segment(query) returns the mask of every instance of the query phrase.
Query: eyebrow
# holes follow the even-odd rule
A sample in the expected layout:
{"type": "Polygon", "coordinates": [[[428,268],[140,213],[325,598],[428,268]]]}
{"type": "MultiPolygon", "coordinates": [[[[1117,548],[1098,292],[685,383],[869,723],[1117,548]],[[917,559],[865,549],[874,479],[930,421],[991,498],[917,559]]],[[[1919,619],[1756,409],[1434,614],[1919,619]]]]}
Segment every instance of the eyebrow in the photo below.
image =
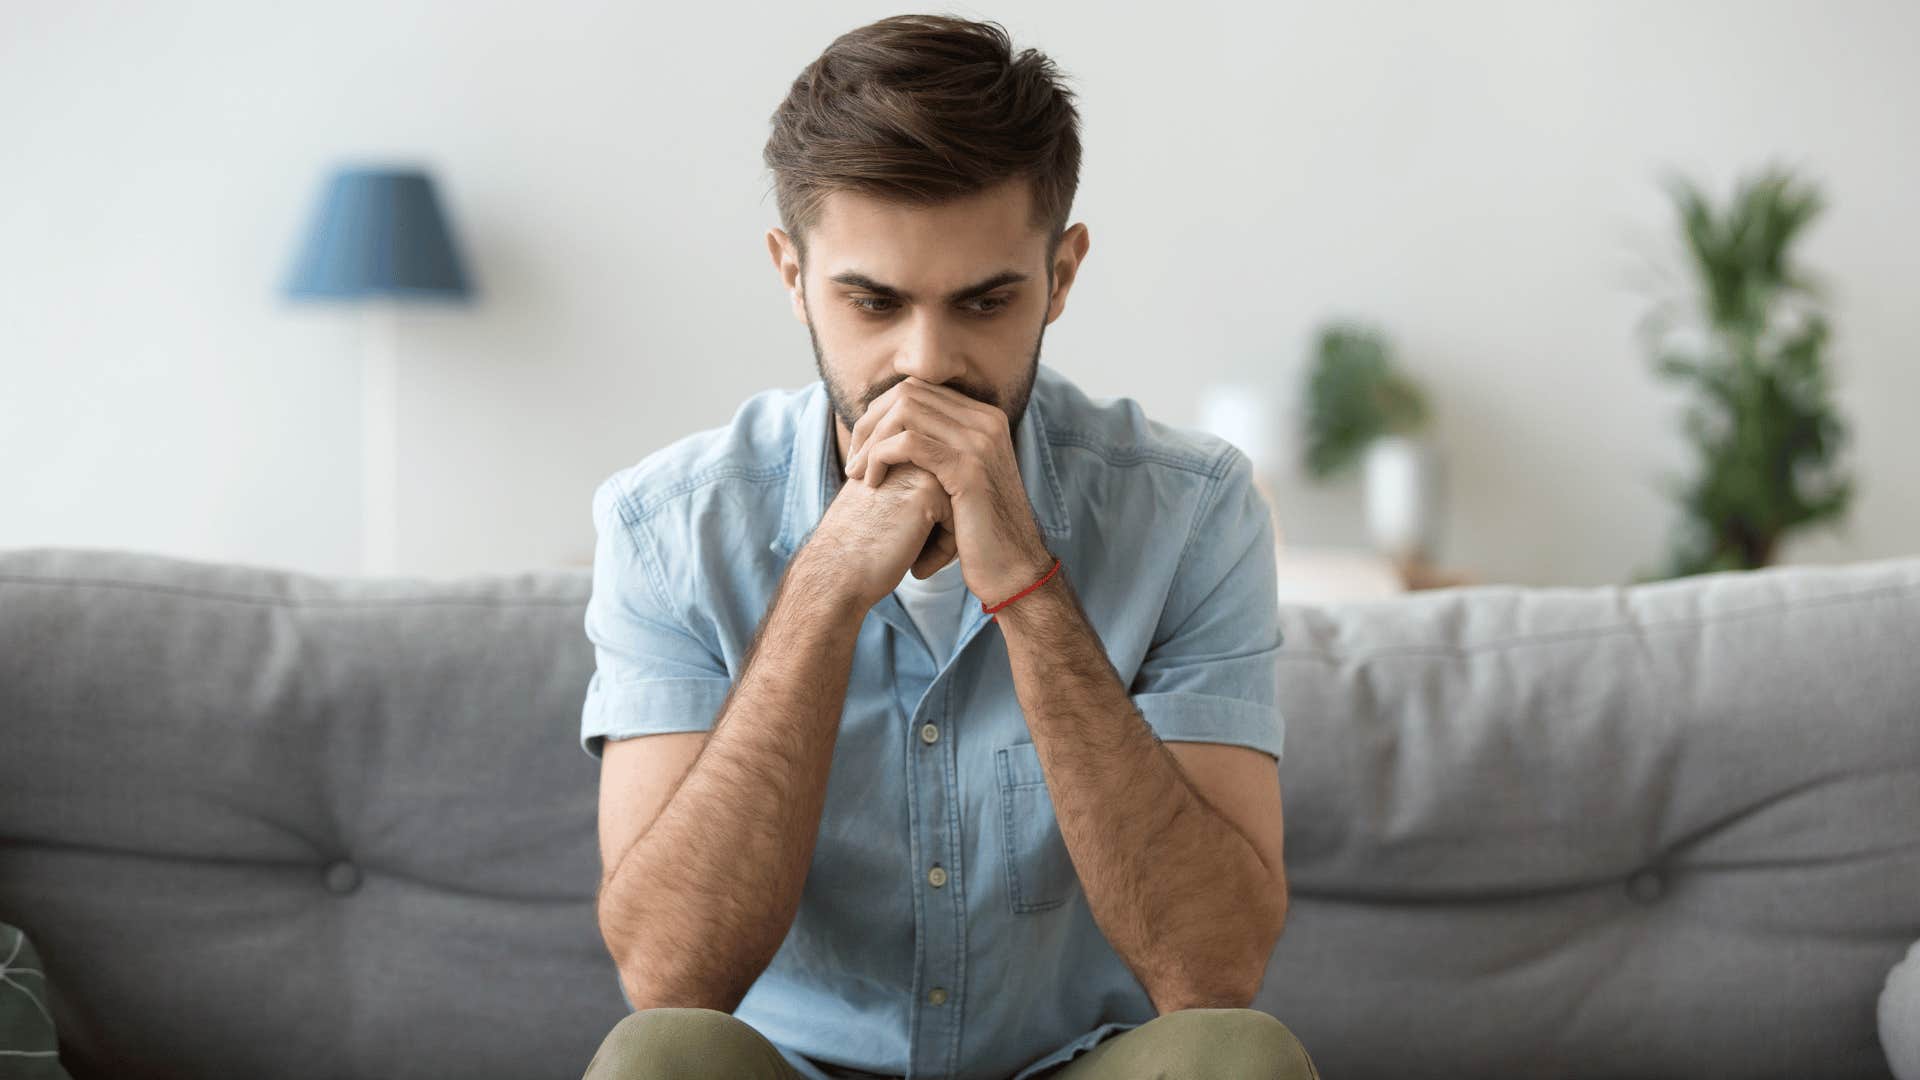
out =
{"type": "MultiPolygon", "coordinates": [[[[1029,274],[1012,270],[1004,270],[977,283],[955,290],[947,295],[946,300],[950,303],[964,301],[984,294],[1006,285],[1029,280],[1029,274]]],[[[850,270],[831,276],[830,281],[863,289],[879,295],[905,302],[912,302],[912,296],[894,287],[881,283],[862,273],[850,270]]]]}

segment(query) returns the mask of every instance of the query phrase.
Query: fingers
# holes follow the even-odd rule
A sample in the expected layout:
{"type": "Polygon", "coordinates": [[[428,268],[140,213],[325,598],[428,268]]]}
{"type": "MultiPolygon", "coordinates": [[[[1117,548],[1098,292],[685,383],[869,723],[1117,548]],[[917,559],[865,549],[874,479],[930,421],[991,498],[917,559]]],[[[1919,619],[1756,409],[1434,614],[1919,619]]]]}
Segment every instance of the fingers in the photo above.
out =
{"type": "MultiPolygon", "coordinates": [[[[922,381],[911,378],[900,382],[872,402],[850,431],[848,447],[848,475],[858,477],[865,467],[864,452],[870,444],[907,429],[985,431],[985,423],[968,409],[957,409],[945,393],[957,395],[957,391],[944,391],[922,381]]],[[[1004,414],[997,409],[992,409],[1004,420],[1004,414]]]]}
{"type": "Polygon", "coordinates": [[[893,402],[891,396],[894,391],[890,390],[871,402],[849,432],[848,451],[849,475],[858,475],[858,471],[854,467],[858,462],[858,451],[864,446],[875,426],[884,416],[893,402]]]}
{"type": "Polygon", "coordinates": [[[952,489],[943,473],[949,469],[954,453],[952,448],[919,431],[905,430],[877,442],[868,450],[861,452],[865,460],[862,479],[871,487],[878,487],[891,465],[909,463],[920,466],[941,480],[942,487],[951,493],[952,489]]]}

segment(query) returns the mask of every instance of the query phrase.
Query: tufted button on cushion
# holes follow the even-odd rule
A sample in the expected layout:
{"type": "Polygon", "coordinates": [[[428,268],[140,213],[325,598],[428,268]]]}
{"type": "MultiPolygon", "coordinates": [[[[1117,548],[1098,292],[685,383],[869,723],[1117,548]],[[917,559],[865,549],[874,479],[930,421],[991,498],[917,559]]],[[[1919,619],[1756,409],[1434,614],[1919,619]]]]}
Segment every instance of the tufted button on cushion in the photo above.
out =
{"type": "Polygon", "coordinates": [[[344,859],[327,865],[324,878],[326,886],[332,892],[343,895],[353,892],[359,887],[361,880],[361,873],[354,864],[344,859]]]}
{"type": "Polygon", "coordinates": [[[1647,869],[1635,873],[1626,881],[1626,893],[1635,901],[1641,903],[1650,903],[1660,898],[1664,894],[1665,884],[1663,876],[1656,870],[1647,869]]]}

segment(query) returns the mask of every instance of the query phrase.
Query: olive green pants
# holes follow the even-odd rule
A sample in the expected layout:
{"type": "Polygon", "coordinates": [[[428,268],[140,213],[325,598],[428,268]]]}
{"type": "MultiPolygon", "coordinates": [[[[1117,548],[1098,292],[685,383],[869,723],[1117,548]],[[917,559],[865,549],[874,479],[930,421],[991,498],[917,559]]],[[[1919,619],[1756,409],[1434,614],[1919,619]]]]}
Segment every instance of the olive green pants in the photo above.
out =
{"type": "MultiPolygon", "coordinates": [[[[1319,1074],[1309,1056],[1285,1025],[1269,1014],[1250,1009],[1200,1008],[1172,1012],[1108,1038],[1044,1075],[1049,1080],[1230,1080],[1318,1080],[1319,1074]]],[[[587,1068],[584,1080],[736,1080],[802,1080],[774,1045],[748,1024],[728,1013],[702,1008],[655,1008],[632,1013],[614,1027],[587,1068]]]]}

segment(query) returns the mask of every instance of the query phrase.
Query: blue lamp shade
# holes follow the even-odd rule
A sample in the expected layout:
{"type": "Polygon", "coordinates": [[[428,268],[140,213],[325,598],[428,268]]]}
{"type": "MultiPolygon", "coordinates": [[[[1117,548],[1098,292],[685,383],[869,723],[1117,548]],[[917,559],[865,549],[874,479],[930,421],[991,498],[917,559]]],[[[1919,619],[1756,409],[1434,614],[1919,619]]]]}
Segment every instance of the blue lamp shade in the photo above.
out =
{"type": "Polygon", "coordinates": [[[430,176],[422,170],[349,168],[336,171],[331,177],[283,291],[289,298],[348,299],[387,296],[414,299],[465,300],[473,293],[430,176]]]}

